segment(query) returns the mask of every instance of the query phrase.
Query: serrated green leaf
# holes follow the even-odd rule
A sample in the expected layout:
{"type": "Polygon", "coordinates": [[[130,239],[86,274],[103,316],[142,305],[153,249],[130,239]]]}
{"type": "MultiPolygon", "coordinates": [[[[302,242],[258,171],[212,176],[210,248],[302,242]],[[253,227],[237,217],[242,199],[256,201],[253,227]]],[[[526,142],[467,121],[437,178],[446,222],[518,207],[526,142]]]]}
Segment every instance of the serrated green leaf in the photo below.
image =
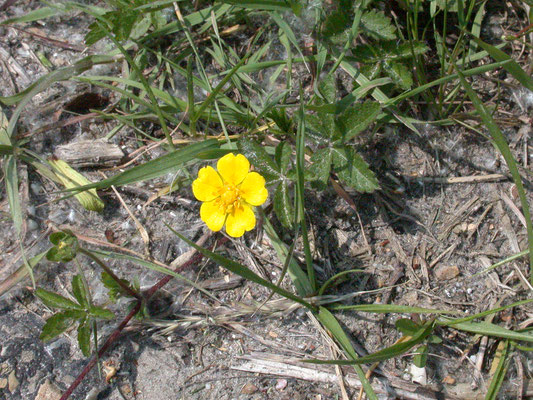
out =
{"type": "Polygon", "coordinates": [[[114,313],[107,309],[101,307],[95,306],[91,306],[89,310],[89,313],[92,317],[102,319],[108,319],[106,320],[112,319],[115,317],[114,313]]]}
{"type": "Polygon", "coordinates": [[[394,83],[402,89],[407,90],[411,88],[413,84],[413,80],[411,71],[402,63],[394,61],[387,61],[389,60],[383,62],[383,68],[385,73],[391,78],[394,83]]]}
{"type": "Polygon", "coordinates": [[[286,175],[291,166],[291,162],[292,150],[291,146],[286,142],[280,142],[275,151],[275,159],[278,166],[279,170],[282,174],[286,175]]]}
{"type": "Polygon", "coordinates": [[[273,202],[274,210],[279,220],[283,226],[289,229],[292,228],[294,220],[294,212],[291,199],[287,180],[282,180],[276,189],[274,196],[273,202]]]}
{"type": "Polygon", "coordinates": [[[396,40],[396,29],[389,18],[385,16],[383,12],[379,11],[373,9],[364,13],[361,19],[361,27],[364,32],[368,35],[372,37],[377,39],[388,40],[396,40]]]}
{"type": "Polygon", "coordinates": [[[381,105],[377,102],[371,101],[367,101],[363,103],[357,103],[345,110],[343,114],[339,116],[337,120],[343,135],[343,141],[348,141],[367,128],[370,124],[374,122],[381,111],[381,105]]]}
{"type": "MultiPolygon", "coordinates": [[[[335,123],[335,118],[333,114],[322,112],[314,114],[305,114],[305,123],[306,129],[319,134],[319,136],[327,141],[328,140],[339,135],[340,131],[335,123]]],[[[315,135],[313,138],[317,138],[315,135]]]]}
{"type": "Polygon", "coordinates": [[[82,306],[74,302],[73,301],[53,292],[48,291],[41,288],[37,288],[34,292],[36,296],[40,298],[43,303],[49,307],[53,308],[57,308],[65,310],[78,310],[83,311],[84,309],[82,306]]]}
{"type": "Polygon", "coordinates": [[[331,36],[336,35],[341,33],[348,28],[350,21],[350,16],[342,10],[336,10],[327,17],[323,24],[322,31],[323,36],[331,36]]]}
{"type": "Polygon", "coordinates": [[[89,301],[88,294],[85,287],[83,283],[83,279],[81,275],[77,274],[72,279],[71,286],[72,284],[72,293],[80,305],[86,309],[89,305],[89,301]]]}
{"type": "Polygon", "coordinates": [[[272,183],[280,180],[282,176],[278,168],[278,167],[262,146],[252,140],[246,139],[242,139],[238,141],[238,146],[241,152],[248,158],[251,163],[263,176],[268,183],[272,183]]]}
{"type": "Polygon", "coordinates": [[[427,360],[428,350],[428,346],[426,345],[422,345],[416,350],[413,359],[413,364],[419,368],[421,368],[425,367],[427,360]]]}
{"type": "Polygon", "coordinates": [[[337,93],[336,86],[335,77],[333,74],[329,74],[319,83],[318,88],[320,93],[323,97],[326,103],[334,103],[336,100],[336,91],[337,93]]]}
{"type": "Polygon", "coordinates": [[[77,320],[85,316],[85,312],[81,311],[66,311],[59,313],[53,315],[47,319],[45,324],[40,335],[40,339],[44,341],[48,341],[59,335],[72,326],[75,322],[77,320]]]}
{"type": "Polygon", "coordinates": [[[330,175],[332,159],[332,149],[329,147],[316,151],[311,157],[310,160],[312,164],[306,171],[308,174],[310,179],[319,183],[323,186],[327,186],[330,175]]]}
{"type": "Polygon", "coordinates": [[[374,173],[369,168],[367,163],[351,148],[347,146],[338,147],[336,146],[332,148],[333,157],[332,155],[334,170],[340,179],[348,186],[360,192],[372,192],[380,188],[374,173]]]}
{"type": "Polygon", "coordinates": [[[82,352],[85,357],[89,357],[91,353],[91,344],[90,340],[91,332],[91,327],[87,318],[83,321],[79,323],[78,330],[78,334],[77,336],[78,340],[78,344],[82,352]]]}

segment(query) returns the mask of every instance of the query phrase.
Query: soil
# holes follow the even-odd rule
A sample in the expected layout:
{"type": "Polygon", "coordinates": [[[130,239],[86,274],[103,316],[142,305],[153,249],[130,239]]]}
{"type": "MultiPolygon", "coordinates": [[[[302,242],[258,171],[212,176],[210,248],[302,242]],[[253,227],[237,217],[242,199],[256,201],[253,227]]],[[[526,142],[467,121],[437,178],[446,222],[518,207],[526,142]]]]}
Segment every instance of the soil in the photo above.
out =
{"type": "MultiPolygon", "coordinates": [[[[322,282],[342,270],[364,269],[365,273],[352,274],[329,292],[336,296],[351,295],[345,304],[387,303],[475,313],[530,297],[531,290],[521,276],[530,276],[525,257],[484,274],[476,275],[492,264],[527,248],[527,233],[519,217],[520,203],[504,160],[487,138],[460,126],[417,125],[420,135],[394,124],[361,135],[356,146],[380,178],[381,190],[372,194],[349,193],[355,210],[333,189],[306,192],[306,210],[318,279],[322,282]]],[[[134,321],[76,390],[71,399],[310,399],[343,398],[334,366],[325,370],[334,378],[325,383],[315,372],[300,380],[284,371],[264,373],[243,370],[251,361],[266,360],[290,363],[296,359],[337,357],[328,337],[305,311],[286,302],[270,302],[262,312],[249,312],[270,295],[265,288],[236,279],[231,289],[211,290],[217,301],[174,279],[148,305],[150,317],[134,321]]],[[[0,298],[0,399],[58,399],[88,362],[78,348],[75,328],[45,344],[39,338],[42,326],[52,312],[33,295],[28,278],[0,298]]],[[[95,239],[145,254],[147,248],[128,212],[113,190],[100,193],[106,205],[103,214],[85,211],[74,198],[57,202],[59,187],[27,167],[19,165],[20,189],[25,217],[25,257],[31,257],[49,248],[48,232],[64,227],[91,240],[81,243],[95,249],[95,239]]],[[[397,388],[414,388],[427,398],[436,393],[447,398],[476,398],[484,393],[498,343],[492,339],[482,344],[472,335],[442,328],[436,332],[444,343],[430,346],[425,385],[413,384],[412,357],[404,356],[382,363],[374,375],[373,383],[390,391],[379,398],[401,398],[397,388]],[[475,365],[478,354],[486,356],[478,375],[475,365]]],[[[84,49],[83,34],[90,22],[78,15],[52,17],[45,23],[31,23],[22,30],[0,26],[1,96],[11,96],[48,72],[35,55],[43,52],[57,69],[86,55],[39,38],[43,36],[84,49]]],[[[206,228],[199,218],[199,206],[188,187],[146,204],[151,195],[172,181],[173,175],[149,182],[117,188],[121,199],[149,234],[148,252],[153,259],[168,265],[190,249],[167,226],[197,241],[206,228]]],[[[532,94],[503,84],[499,98],[499,120],[525,177],[529,177],[532,94]]],[[[34,98],[24,111],[18,132],[30,132],[66,117],[57,114],[81,93],[89,92],[113,102],[113,94],[70,81],[57,83],[34,98]]],[[[349,311],[336,313],[360,354],[374,352],[392,344],[401,337],[393,323],[410,315],[357,313],[349,311]]],[[[241,241],[220,246],[217,250],[275,282],[282,267],[267,237],[255,231],[241,241]]],[[[32,135],[28,147],[43,157],[50,157],[59,145],[104,137],[113,127],[99,119],[89,119],[76,124],[32,135]]],[[[21,253],[10,218],[3,184],[0,194],[0,283],[21,266],[21,253]]],[[[35,282],[41,287],[67,295],[76,266],[43,261],[35,268],[35,282]]],[[[502,398],[517,398],[517,384],[527,385],[533,374],[533,355],[523,351],[512,358],[502,398]]],[[[137,280],[145,290],[162,278],[162,274],[125,260],[109,260],[110,267],[121,277],[137,280]]],[[[212,262],[204,262],[183,273],[190,280],[219,287],[234,277],[212,262]]],[[[95,303],[107,302],[107,291],[99,280],[99,266],[80,257],[95,303]]],[[[525,327],[533,314],[533,308],[529,305],[499,314],[494,321],[511,328],[525,327]]],[[[117,320],[99,326],[100,343],[115,327],[127,312],[127,302],[106,305],[116,313],[117,320]]],[[[40,2],[29,1],[10,6],[0,17],[0,21],[40,7],[40,2]]],[[[128,130],[110,139],[129,155],[137,146],[128,130]]],[[[495,92],[494,80],[478,78],[474,86],[487,96],[495,92]]],[[[91,181],[102,179],[102,169],[79,168],[91,181]]],[[[119,65],[99,67],[90,74],[120,74],[119,65]]],[[[487,16],[488,30],[502,14],[497,9],[487,16]]],[[[105,40],[90,50],[94,54],[105,50],[105,40]]],[[[349,398],[357,398],[358,390],[347,384],[349,398]]],[[[510,19],[500,18],[500,29],[507,29],[510,19]]],[[[164,154],[160,148],[149,153],[146,159],[164,154]]],[[[527,195],[531,201],[532,184],[526,180],[527,195]]],[[[297,246],[295,256],[303,261],[302,248],[297,246]]],[[[353,369],[343,368],[344,374],[353,374],[353,369]]],[[[13,108],[3,108],[9,118],[13,108]]],[[[284,238],[290,243],[291,235],[286,231],[284,238]]],[[[287,278],[283,287],[292,290],[287,278]]],[[[498,79],[511,82],[505,74],[498,79]]]]}

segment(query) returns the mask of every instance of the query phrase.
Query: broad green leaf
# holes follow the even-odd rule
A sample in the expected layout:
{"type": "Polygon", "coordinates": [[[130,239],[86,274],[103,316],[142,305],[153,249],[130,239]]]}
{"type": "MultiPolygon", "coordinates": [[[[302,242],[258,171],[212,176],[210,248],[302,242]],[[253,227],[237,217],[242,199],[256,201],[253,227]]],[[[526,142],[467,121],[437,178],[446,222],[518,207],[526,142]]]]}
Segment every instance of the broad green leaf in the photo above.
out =
{"type": "MultiPolygon", "coordinates": [[[[81,186],[90,185],[91,183],[86,177],[69,166],[65,161],[58,159],[50,159],[49,163],[55,172],[57,177],[67,189],[79,188],[81,186]]],[[[76,198],[85,209],[99,212],[103,211],[105,205],[98,195],[95,189],[91,189],[74,195],[76,198]]]]}
{"type": "Polygon", "coordinates": [[[349,23],[351,22],[350,15],[342,10],[337,10],[327,16],[327,17],[323,24],[322,30],[322,34],[326,36],[332,36],[341,33],[348,28],[349,23]]]}
{"type": "Polygon", "coordinates": [[[334,170],[342,181],[350,187],[360,192],[372,192],[375,190],[379,189],[379,184],[373,172],[369,169],[368,165],[352,148],[345,146],[341,147],[332,147],[334,170]]]}
{"type": "Polygon", "coordinates": [[[106,320],[112,319],[115,317],[114,313],[107,309],[101,307],[95,306],[91,306],[89,310],[89,313],[92,317],[102,319],[108,319],[106,320]]]}
{"type": "Polygon", "coordinates": [[[335,103],[337,90],[336,87],[335,77],[333,74],[329,74],[319,83],[318,88],[320,93],[323,97],[326,103],[330,104],[335,103]]]}
{"type": "Polygon", "coordinates": [[[305,121],[306,129],[317,133],[325,140],[331,139],[340,135],[340,132],[336,124],[334,115],[330,113],[321,112],[314,114],[305,114],[305,121]]]}
{"type": "Polygon", "coordinates": [[[78,274],[73,277],[71,285],[72,285],[72,293],[78,302],[83,308],[87,309],[89,305],[89,301],[88,294],[84,285],[82,276],[78,274]]]}
{"type": "Polygon", "coordinates": [[[82,352],[85,357],[89,357],[91,353],[91,343],[90,345],[91,328],[89,320],[86,318],[79,324],[78,329],[78,333],[77,337],[79,346],[82,352]]]}
{"type": "Polygon", "coordinates": [[[286,142],[280,142],[277,146],[275,152],[275,159],[281,173],[285,175],[289,170],[291,166],[291,162],[292,150],[291,145],[286,142]]]}
{"type": "Polygon", "coordinates": [[[338,121],[343,135],[343,141],[348,141],[367,128],[370,124],[374,122],[381,111],[381,105],[377,102],[367,101],[363,103],[357,103],[345,110],[343,114],[338,117],[338,121]]]}
{"type": "Polygon", "coordinates": [[[307,170],[309,177],[315,181],[318,181],[324,188],[328,183],[331,169],[332,157],[333,153],[330,147],[318,150],[311,156],[310,160],[312,164],[307,170]]]}
{"type": "Polygon", "coordinates": [[[374,9],[364,13],[361,19],[361,27],[364,33],[374,38],[384,40],[396,40],[396,29],[389,18],[385,16],[383,12],[374,9]]]}
{"type": "Polygon", "coordinates": [[[389,60],[383,62],[383,68],[386,74],[391,78],[394,83],[402,89],[408,90],[412,87],[413,83],[412,73],[409,70],[403,63],[394,61],[387,61],[389,60]]]}
{"type": "Polygon", "coordinates": [[[34,292],[36,296],[40,298],[43,303],[49,307],[53,308],[57,308],[65,310],[73,310],[84,311],[84,308],[80,305],[74,302],[73,301],[53,292],[48,291],[41,288],[37,288],[34,292]]]}
{"type": "Polygon", "coordinates": [[[405,336],[414,334],[419,330],[420,326],[410,319],[406,318],[402,318],[398,320],[395,323],[396,328],[405,336]]]}
{"type": "Polygon", "coordinates": [[[40,335],[40,339],[46,342],[54,338],[62,333],[66,330],[70,328],[77,320],[85,316],[85,311],[76,311],[72,310],[70,311],[66,311],[59,313],[53,315],[47,319],[45,324],[40,335]]]}
{"type": "Polygon", "coordinates": [[[236,262],[199,246],[188,238],[177,232],[167,225],[170,230],[181,239],[206,257],[214,261],[226,269],[244,278],[267,288],[284,297],[302,305],[311,310],[315,308],[302,298],[275,285],[259,276],[249,269],[236,262]]]}
{"type": "MultiPolygon", "coordinates": [[[[100,278],[103,284],[108,290],[108,294],[109,298],[112,302],[116,302],[120,297],[125,296],[130,296],[106,271],[102,271],[100,278]]],[[[121,279],[122,283],[129,286],[129,282],[125,279],[121,279]]]]}
{"type": "Polygon", "coordinates": [[[283,179],[279,184],[275,192],[273,202],[274,210],[278,218],[284,227],[289,228],[293,227],[294,219],[294,212],[291,199],[287,180],[283,179]]]}
{"type": "Polygon", "coordinates": [[[241,152],[248,158],[251,163],[263,176],[268,183],[272,183],[280,180],[282,177],[278,167],[262,146],[255,141],[247,139],[242,139],[238,141],[238,146],[241,152]]]}

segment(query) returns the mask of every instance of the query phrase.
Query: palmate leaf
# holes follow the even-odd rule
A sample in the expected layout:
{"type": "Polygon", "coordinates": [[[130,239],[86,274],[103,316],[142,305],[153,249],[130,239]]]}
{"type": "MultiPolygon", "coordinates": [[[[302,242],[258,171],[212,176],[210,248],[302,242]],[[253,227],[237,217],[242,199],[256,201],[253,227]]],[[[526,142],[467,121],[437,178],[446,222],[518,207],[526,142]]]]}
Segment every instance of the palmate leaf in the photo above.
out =
{"type": "Polygon", "coordinates": [[[381,110],[381,105],[377,102],[371,101],[367,101],[363,103],[358,103],[345,110],[344,113],[339,116],[337,121],[343,136],[343,143],[351,139],[364,130],[372,123],[375,121],[381,110]]]}
{"type": "Polygon", "coordinates": [[[332,152],[330,147],[318,150],[311,156],[310,160],[312,164],[308,169],[309,176],[310,180],[317,182],[318,186],[325,187],[328,182],[331,170],[332,158],[332,152]]]}
{"type": "Polygon", "coordinates": [[[383,12],[375,10],[371,10],[364,13],[361,19],[361,27],[364,33],[376,39],[387,40],[392,40],[396,39],[396,29],[389,18],[385,16],[383,12]]]}
{"type": "Polygon", "coordinates": [[[73,277],[72,282],[72,293],[80,305],[86,309],[88,308],[89,304],[89,300],[88,293],[83,282],[81,275],[78,274],[73,277]]]}
{"type": "Polygon", "coordinates": [[[360,192],[372,192],[380,188],[374,173],[369,168],[367,163],[350,147],[345,146],[339,147],[331,147],[333,165],[335,171],[340,179],[348,186],[360,192]]]}
{"type": "Polygon", "coordinates": [[[275,192],[273,201],[274,211],[279,220],[283,226],[289,229],[292,228],[294,220],[294,209],[291,198],[287,180],[282,180],[276,189],[275,192]]]}
{"type": "Polygon", "coordinates": [[[40,298],[43,303],[49,307],[53,308],[57,308],[65,310],[71,310],[84,311],[84,307],[74,302],[73,301],[53,292],[48,291],[41,288],[37,288],[34,292],[36,296],[40,298]]]}
{"type": "Polygon", "coordinates": [[[90,351],[91,347],[90,343],[91,329],[90,323],[87,318],[80,322],[78,329],[78,344],[84,356],[87,357],[90,355],[90,351]]]}
{"type": "Polygon", "coordinates": [[[383,69],[386,74],[390,77],[397,86],[404,90],[408,90],[412,87],[413,83],[412,73],[403,63],[394,61],[387,61],[389,60],[383,62],[383,69]]]}
{"type": "Polygon", "coordinates": [[[85,311],[75,310],[70,310],[55,314],[48,318],[41,332],[40,339],[44,341],[48,341],[52,339],[71,327],[76,321],[76,320],[84,318],[86,316],[85,311]]]}
{"type": "Polygon", "coordinates": [[[255,141],[247,139],[241,139],[238,143],[238,147],[260,174],[262,174],[268,184],[272,184],[281,181],[283,176],[281,173],[279,168],[269,155],[267,153],[265,149],[255,141]]]}

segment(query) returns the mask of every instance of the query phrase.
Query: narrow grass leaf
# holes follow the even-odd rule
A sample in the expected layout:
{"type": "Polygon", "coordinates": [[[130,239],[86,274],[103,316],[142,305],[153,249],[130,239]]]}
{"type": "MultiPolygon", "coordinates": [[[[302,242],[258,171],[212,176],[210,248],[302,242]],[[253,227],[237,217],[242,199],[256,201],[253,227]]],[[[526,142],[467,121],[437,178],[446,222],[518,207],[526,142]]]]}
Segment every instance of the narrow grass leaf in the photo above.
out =
{"type": "Polygon", "coordinates": [[[362,312],[379,313],[397,313],[430,314],[456,314],[459,312],[455,311],[436,309],[430,309],[418,307],[389,304],[359,304],[355,305],[333,305],[328,308],[335,310],[349,310],[362,312]]]}
{"type": "MultiPolygon", "coordinates": [[[[331,334],[347,355],[352,361],[358,359],[358,356],[350,340],[333,314],[327,309],[323,307],[319,307],[319,313],[315,316],[331,334]]],[[[360,380],[364,390],[369,400],[376,400],[378,399],[370,383],[366,377],[365,373],[360,365],[355,364],[353,366],[360,380]]]]}
{"type": "Polygon", "coordinates": [[[5,280],[0,283],[0,298],[16,285],[29,275],[30,271],[34,269],[40,262],[45,256],[48,250],[46,250],[33,257],[27,259],[27,263],[30,268],[26,265],[20,266],[15,272],[8,276],[5,280]]]}
{"type": "Polygon", "coordinates": [[[507,54],[501,50],[489,44],[474,36],[472,39],[481,47],[488,52],[490,56],[499,62],[508,61],[508,63],[504,64],[503,68],[508,72],[516,79],[525,87],[531,91],[533,91],[533,78],[522,69],[518,63],[507,54]]]}
{"type": "Polygon", "coordinates": [[[20,237],[22,229],[23,221],[22,212],[19,195],[18,184],[17,162],[15,156],[7,156],[4,162],[4,171],[6,190],[10,212],[14,225],[17,236],[20,237]]]}
{"type": "Polygon", "coordinates": [[[387,360],[389,359],[403,354],[415,346],[421,343],[432,333],[434,325],[434,321],[430,320],[420,327],[417,333],[412,336],[406,336],[404,341],[400,341],[391,346],[377,352],[352,360],[321,360],[315,359],[303,360],[306,362],[320,364],[346,365],[365,364],[387,360]]]}
{"type": "Polygon", "coordinates": [[[533,335],[509,330],[505,328],[499,326],[488,322],[463,322],[459,323],[455,323],[449,326],[458,330],[469,332],[481,335],[486,336],[509,339],[517,341],[533,342],[533,335]]]}
{"type": "Polygon", "coordinates": [[[167,225],[170,230],[181,239],[194,248],[206,257],[214,261],[221,266],[234,273],[244,278],[267,288],[284,297],[302,305],[311,310],[316,308],[304,300],[304,299],[289,292],[281,288],[262,278],[249,269],[236,262],[199,246],[195,243],[167,225]]]}
{"type": "MultiPolygon", "coordinates": [[[[511,152],[504,136],[490,114],[465,78],[461,71],[456,68],[459,77],[462,85],[492,137],[495,145],[504,158],[510,171],[517,189],[522,207],[522,211],[526,222],[528,237],[529,258],[530,270],[530,280],[533,284],[533,225],[531,219],[531,215],[527,198],[519,171],[515,160],[511,152]]],[[[483,45],[479,43],[481,47],[483,45]]]]}
{"type": "Polygon", "coordinates": [[[485,400],[495,400],[500,398],[499,392],[505,380],[505,378],[509,364],[510,359],[509,350],[510,345],[509,341],[505,341],[499,344],[503,347],[500,351],[495,352],[499,359],[494,358],[492,362],[498,362],[495,370],[486,393],[485,400]]]}

